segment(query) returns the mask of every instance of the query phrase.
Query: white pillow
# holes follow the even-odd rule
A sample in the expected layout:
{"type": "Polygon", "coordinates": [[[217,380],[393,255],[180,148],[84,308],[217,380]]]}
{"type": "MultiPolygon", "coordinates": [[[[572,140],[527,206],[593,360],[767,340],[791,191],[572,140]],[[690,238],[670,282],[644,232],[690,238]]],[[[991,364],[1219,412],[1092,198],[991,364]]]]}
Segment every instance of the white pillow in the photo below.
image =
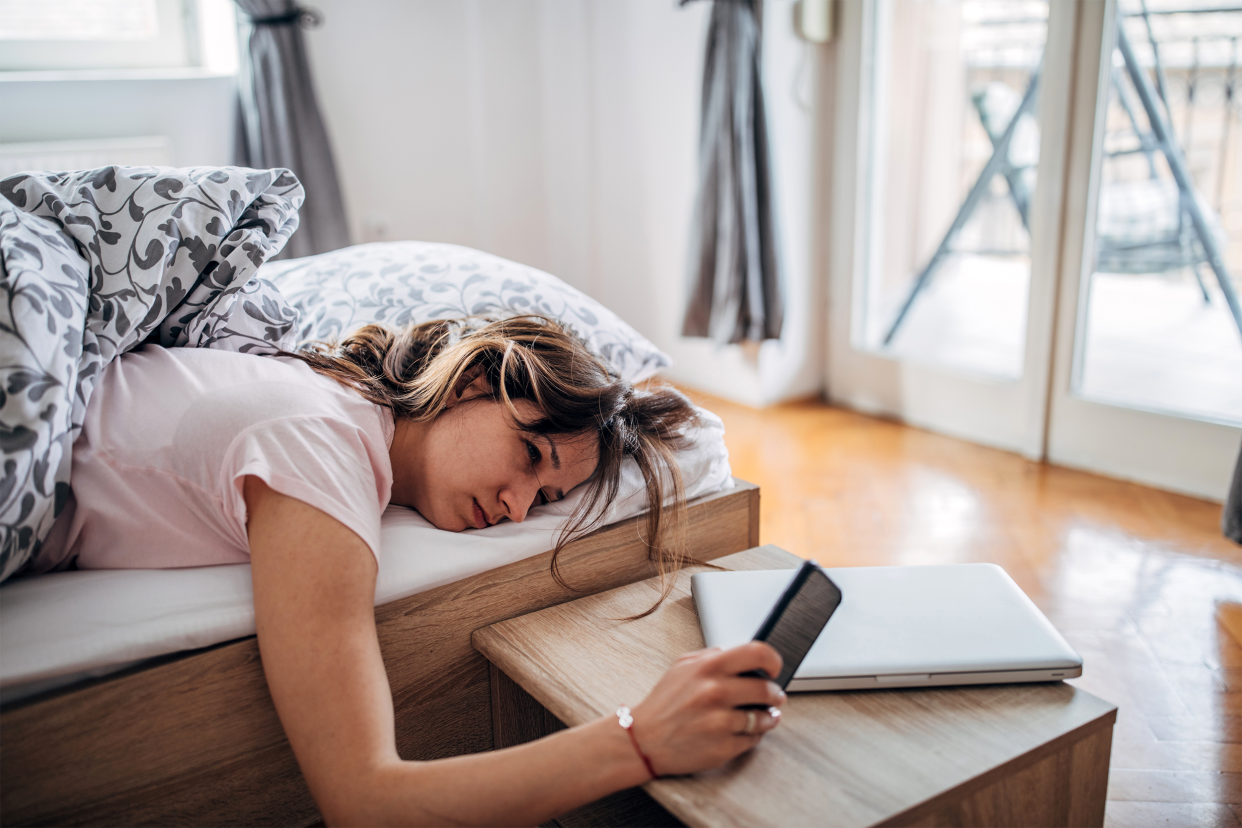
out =
{"type": "Polygon", "coordinates": [[[274,283],[289,303],[300,311],[298,341],[338,339],[365,324],[376,322],[402,327],[411,323],[473,315],[510,315],[530,313],[554,317],[572,327],[596,353],[608,361],[624,379],[636,383],[646,379],[672,364],[670,358],[604,306],[552,275],[480,251],[451,244],[403,241],[358,245],[315,256],[264,264],[260,275],[274,283]]]}

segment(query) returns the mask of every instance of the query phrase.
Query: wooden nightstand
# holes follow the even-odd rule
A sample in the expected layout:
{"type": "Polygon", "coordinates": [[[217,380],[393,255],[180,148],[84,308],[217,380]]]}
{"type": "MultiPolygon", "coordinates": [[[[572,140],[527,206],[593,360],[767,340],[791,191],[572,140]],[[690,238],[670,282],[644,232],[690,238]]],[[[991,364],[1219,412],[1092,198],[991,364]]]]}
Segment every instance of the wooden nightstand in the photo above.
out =
{"type": "MultiPolygon", "coordinates": [[[[561,824],[654,824],[675,819],[690,825],[812,825],[1035,826],[1102,825],[1115,706],[1062,682],[978,687],[790,694],[782,724],[755,749],[718,770],[687,777],[659,779],[562,817],[561,824]]],[[[494,733],[497,748],[535,739],[564,726],[588,722],[642,699],[678,655],[704,646],[689,586],[689,571],[679,574],[676,589],[654,614],[633,622],[616,620],[646,610],[659,595],[659,580],[648,580],[477,629],[472,642],[491,662],[494,733]]],[[[801,559],[767,545],[716,560],[717,565],[733,570],[795,568],[801,559]]]]}

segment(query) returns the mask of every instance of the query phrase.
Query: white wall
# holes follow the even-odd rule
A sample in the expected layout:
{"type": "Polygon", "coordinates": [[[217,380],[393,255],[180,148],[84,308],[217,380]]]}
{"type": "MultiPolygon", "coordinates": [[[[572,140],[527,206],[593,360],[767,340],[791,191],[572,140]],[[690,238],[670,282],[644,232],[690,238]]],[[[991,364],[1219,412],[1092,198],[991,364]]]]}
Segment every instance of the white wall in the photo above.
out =
{"type": "Polygon", "coordinates": [[[696,172],[700,78],[709,3],[678,7],[673,0],[320,0],[327,23],[308,35],[312,65],[342,178],[355,241],[418,238],[470,245],[550,271],[607,304],[676,359],[670,378],[755,406],[820,391],[823,304],[815,258],[815,130],[811,112],[796,101],[795,82],[801,76],[803,101],[814,100],[815,57],[792,32],[792,0],[769,0],[765,5],[765,69],[788,306],[784,338],[747,351],[679,337],[687,278],[687,246],[696,172]]]}
{"type": "MultiPolygon", "coordinates": [[[[462,243],[547,270],[601,300],[674,357],[671,379],[756,406],[820,391],[823,301],[814,256],[819,218],[812,201],[816,137],[812,115],[796,101],[795,82],[800,76],[804,101],[814,100],[815,58],[792,30],[792,0],[766,0],[764,57],[787,312],[783,340],[747,350],[679,337],[687,283],[687,248],[696,174],[700,77],[710,4],[652,0],[318,0],[326,25],[307,34],[313,72],[340,170],[354,240],[419,239],[462,243]]],[[[167,135],[176,165],[231,164],[235,113],[232,77],[0,82],[0,142],[167,135]]]]}

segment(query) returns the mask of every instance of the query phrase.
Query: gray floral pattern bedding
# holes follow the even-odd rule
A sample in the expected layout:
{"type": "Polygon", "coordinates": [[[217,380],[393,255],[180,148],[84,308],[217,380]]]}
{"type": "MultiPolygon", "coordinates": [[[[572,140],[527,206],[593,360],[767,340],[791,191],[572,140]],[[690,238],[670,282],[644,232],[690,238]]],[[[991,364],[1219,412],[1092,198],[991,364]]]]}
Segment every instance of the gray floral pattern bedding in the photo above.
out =
{"type": "Polygon", "coordinates": [[[297,211],[305,197],[300,183],[288,170],[127,168],[109,167],[91,171],[20,174],[0,181],[0,455],[4,473],[0,488],[0,581],[15,573],[36,553],[62,507],[69,489],[71,449],[93,388],[104,367],[117,356],[147,341],[165,346],[212,347],[256,354],[291,349],[297,342],[296,313],[269,282],[255,275],[261,264],[280,250],[297,227],[297,211]]]}
{"type": "Polygon", "coordinates": [[[540,314],[559,319],[573,327],[594,351],[610,362],[624,379],[637,383],[671,364],[669,357],[603,305],[548,273],[476,250],[451,244],[403,241],[358,245],[315,256],[266,264],[262,270],[263,277],[273,282],[301,315],[296,337],[302,342],[337,339],[366,323],[378,322],[400,327],[413,323],[472,315],[540,314]]]}

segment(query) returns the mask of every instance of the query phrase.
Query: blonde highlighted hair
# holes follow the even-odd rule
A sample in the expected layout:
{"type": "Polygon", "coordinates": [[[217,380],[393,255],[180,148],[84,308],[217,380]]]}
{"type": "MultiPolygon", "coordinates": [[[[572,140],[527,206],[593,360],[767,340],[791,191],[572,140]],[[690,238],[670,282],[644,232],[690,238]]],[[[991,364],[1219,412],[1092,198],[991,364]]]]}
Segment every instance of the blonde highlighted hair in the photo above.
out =
{"type": "Polygon", "coordinates": [[[578,437],[595,433],[599,440],[599,461],[585,496],[559,534],[551,571],[557,582],[570,590],[557,565],[563,547],[598,527],[618,493],[623,461],[632,458],[643,476],[646,498],[645,539],[664,586],[661,601],[673,587],[669,574],[693,561],[686,549],[684,484],[673,453],[684,445],[686,429],[698,424],[697,409],[677,390],[661,384],[633,386],[597,357],[567,325],[542,316],[521,316],[504,319],[476,318],[435,321],[396,330],[380,325],[367,325],[336,344],[316,344],[294,355],[315,370],[352,387],[370,401],[392,410],[394,417],[422,421],[433,420],[447,410],[452,393],[482,372],[492,400],[505,406],[515,427],[529,434],[578,437]],[[541,413],[535,420],[522,420],[514,401],[527,399],[541,413]]]}

